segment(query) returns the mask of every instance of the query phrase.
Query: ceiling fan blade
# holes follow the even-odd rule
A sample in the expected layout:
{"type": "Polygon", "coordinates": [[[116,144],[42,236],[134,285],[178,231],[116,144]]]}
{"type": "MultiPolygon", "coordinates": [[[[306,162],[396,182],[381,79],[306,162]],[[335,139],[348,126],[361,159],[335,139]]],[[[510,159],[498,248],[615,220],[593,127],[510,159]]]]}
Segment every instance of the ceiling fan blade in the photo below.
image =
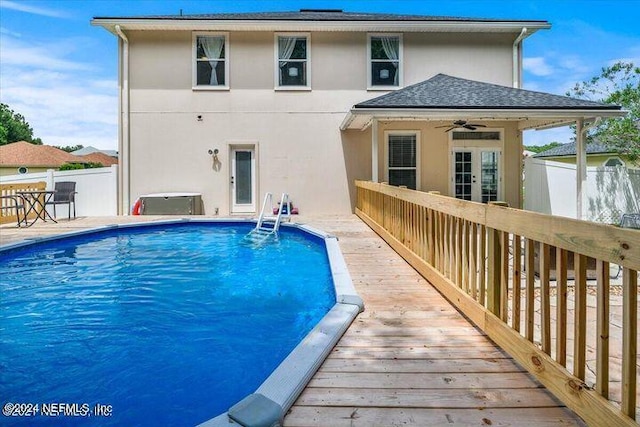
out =
{"type": "Polygon", "coordinates": [[[469,130],[476,130],[476,125],[467,124],[462,127],[469,130]]]}
{"type": "Polygon", "coordinates": [[[478,127],[487,127],[486,125],[480,124],[473,124],[473,126],[478,127]]]}
{"type": "Polygon", "coordinates": [[[452,130],[453,129],[457,128],[457,126],[452,126],[450,127],[443,132],[448,132],[452,130]]]}

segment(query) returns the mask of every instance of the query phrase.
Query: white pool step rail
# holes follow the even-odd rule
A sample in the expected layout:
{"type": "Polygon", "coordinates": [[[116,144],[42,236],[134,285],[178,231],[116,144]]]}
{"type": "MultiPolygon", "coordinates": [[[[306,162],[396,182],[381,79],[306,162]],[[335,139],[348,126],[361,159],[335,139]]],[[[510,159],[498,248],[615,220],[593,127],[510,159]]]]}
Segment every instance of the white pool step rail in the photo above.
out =
{"type": "Polygon", "coordinates": [[[273,211],[273,193],[267,192],[264,199],[260,215],[256,225],[255,232],[263,234],[274,234],[278,232],[282,220],[290,220],[291,208],[289,201],[289,197],[287,193],[282,193],[281,199],[277,211],[277,215],[272,215],[273,211]],[[266,210],[268,206],[269,211],[266,210]]]}

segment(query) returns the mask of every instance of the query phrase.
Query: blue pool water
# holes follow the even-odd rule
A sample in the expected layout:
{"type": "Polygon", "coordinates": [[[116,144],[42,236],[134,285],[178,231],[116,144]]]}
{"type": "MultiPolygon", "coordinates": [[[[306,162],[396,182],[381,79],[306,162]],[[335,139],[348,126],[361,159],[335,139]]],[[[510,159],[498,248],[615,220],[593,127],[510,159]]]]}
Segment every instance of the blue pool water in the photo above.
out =
{"type": "Polygon", "coordinates": [[[190,223],[114,230],[59,240],[0,253],[0,403],[66,403],[79,405],[66,408],[78,416],[42,416],[43,408],[51,413],[52,406],[41,407],[35,418],[0,416],[0,424],[21,425],[194,425],[220,414],[248,394],[254,391],[336,302],[324,242],[297,229],[281,229],[279,240],[256,249],[241,243],[251,224],[190,223]],[[87,407],[92,411],[96,404],[111,405],[111,416],[83,417],[87,407]]]}

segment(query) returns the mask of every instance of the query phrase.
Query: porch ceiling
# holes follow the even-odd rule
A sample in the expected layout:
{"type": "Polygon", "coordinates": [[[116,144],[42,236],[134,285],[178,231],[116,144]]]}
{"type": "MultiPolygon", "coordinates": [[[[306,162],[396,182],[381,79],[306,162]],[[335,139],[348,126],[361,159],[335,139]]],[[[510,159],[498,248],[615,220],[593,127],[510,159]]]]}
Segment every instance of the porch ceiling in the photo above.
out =
{"type": "Polygon", "coordinates": [[[615,111],[607,110],[595,111],[591,110],[583,111],[571,111],[551,110],[547,111],[531,110],[511,110],[507,111],[493,110],[466,110],[460,109],[438,110],[369,110],[358,110],[352,109],[345,117],[339,129],[344,130],[352,129],[364,131],[368,129],[375,119],[379,121],[417,121],[432,122],[436,125],[461,119],[484,122],[499,121],[507,121],[518,122],[518,130],[539,130],[570,125],[580,119],[590,123],[599,117],[614,117],[623,116],[627,113],[622,110],[615,111]]]}

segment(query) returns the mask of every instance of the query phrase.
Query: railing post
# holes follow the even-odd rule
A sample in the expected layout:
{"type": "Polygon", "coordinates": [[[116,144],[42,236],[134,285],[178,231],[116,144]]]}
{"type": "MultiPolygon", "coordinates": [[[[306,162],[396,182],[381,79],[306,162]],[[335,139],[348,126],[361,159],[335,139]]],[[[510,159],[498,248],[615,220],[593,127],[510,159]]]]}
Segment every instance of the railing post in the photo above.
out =
{"type": "Polygon", "coordinates": [[[501,242],[500,233],[498,230],[491,228],[487,228],[488,247],[487,260],[487,309],[500,318],[501,296],[501,242]]]}

